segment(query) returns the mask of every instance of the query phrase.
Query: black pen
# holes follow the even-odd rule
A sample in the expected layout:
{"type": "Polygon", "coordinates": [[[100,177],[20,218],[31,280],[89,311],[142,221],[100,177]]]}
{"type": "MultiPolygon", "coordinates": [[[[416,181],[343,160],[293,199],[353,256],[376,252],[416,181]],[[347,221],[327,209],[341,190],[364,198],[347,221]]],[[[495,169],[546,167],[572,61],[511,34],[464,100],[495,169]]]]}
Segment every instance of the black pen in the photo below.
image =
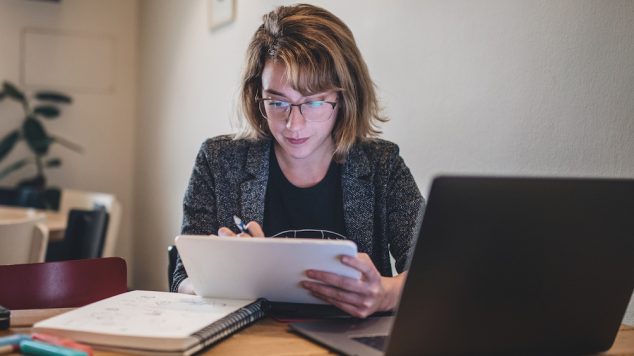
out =
{"type": "Polygon", "coordinates": [[[238,216],[234,215],[233,218],[235,224],[241,232],[242,233],[249,233],[247,227],[243,222],[238,216]]]}

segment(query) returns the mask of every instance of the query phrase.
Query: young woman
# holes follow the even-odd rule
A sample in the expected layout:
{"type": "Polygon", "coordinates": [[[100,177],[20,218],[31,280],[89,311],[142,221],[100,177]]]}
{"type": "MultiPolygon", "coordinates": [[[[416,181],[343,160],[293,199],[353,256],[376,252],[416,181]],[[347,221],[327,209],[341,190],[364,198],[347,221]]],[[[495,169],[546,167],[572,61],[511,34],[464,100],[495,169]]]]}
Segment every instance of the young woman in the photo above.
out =
{"type": "MultiPolygon", "coordinates": [[[[372,80],[350,30],[340,19],[322,8],[304,4],[279,7],[265,15],[248,48],[241,95],[242,112],[246,122],[244,131],[236,136],[221,136],[207,140],[200,149],[184,201],[183,234],[217,234],[223,236],[237,235],[227,226],[235,226],[232,219],[235,214],[249,222],[247,236],[311,237],[318,238],[346,238],[355,242],[360,252],[356,258],[342,258],[343,263],[359,270],[363,275],[359,281],[326,272],[309,270],[302,286],[318,297],[357,317],[365,317],[377,311],[391,310],[396,306],[405,278],[408,258],[413,246],[416,228],[424,206],[424,201],[409,170],[404,163],[395,144],[377,138],[377,123],[388,121],[381,116],[372,80]],[[391,274],[390,251],[396,260],[397,276],[391,274]]],[[[194,293],[179,258],[171,287],[172,291],[194,293]]]]}

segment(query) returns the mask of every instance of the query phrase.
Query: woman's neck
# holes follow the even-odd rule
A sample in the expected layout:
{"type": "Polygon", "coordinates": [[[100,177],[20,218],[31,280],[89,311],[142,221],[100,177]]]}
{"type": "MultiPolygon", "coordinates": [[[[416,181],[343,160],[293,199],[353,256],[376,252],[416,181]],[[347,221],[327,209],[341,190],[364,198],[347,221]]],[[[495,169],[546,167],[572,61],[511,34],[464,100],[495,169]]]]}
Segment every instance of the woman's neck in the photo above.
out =
{"type": "Polygon", "coordinates": [[[321,181],[326,175],[330,166],[333,157],[334,147],[329,147],[326,149],[321,150],[306,158],[295,158],[288,155],[284,151],[279,145],[275,144],[274,151],[280,168],[286,178],[295,186],[302,188],[312,187],[321,181]]]}

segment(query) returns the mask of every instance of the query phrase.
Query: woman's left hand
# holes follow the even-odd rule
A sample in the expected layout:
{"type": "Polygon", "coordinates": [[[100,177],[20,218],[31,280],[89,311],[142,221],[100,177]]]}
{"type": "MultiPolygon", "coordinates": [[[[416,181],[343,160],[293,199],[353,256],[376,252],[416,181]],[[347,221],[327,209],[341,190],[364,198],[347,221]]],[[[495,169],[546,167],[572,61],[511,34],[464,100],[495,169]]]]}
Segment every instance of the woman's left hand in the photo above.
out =
{"type": "Polygon", "coordinates": [[[324,271],[310,270],[306,272],[307,276],[318,282],[308,281],[302,281],[302,286],[307,289],[315,296],[343,310],[356,317],[364,318],[378,311],[386,311],[394,309],[398,302],[406,274],[406,272],[394,277],[382,277],[367,254],[359,253],[356,257],[346,256],[341,257],[342,263],[360,271],[362,276],[359,280],[324,271]]]}

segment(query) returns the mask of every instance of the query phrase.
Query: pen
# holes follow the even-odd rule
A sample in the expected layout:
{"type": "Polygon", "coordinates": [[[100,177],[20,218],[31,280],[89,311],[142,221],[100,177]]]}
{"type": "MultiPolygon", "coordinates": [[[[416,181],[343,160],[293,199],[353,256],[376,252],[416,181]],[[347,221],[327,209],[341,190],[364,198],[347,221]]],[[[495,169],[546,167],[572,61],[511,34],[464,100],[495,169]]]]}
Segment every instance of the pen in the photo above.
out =
{"type": "Polygon", "coordinates": [[[43,356],[85,356],[89,355],[85,352],[70,348],[59,346],[52,345],[44,343],[37,341],[28,340],[20,341],[20,352],[30,355],[43,356]]]}
{"type": "Polygon", "coordinates": [[[15,334],[13,335],[6,336],[4,337],[0,337],[0,346],[13,345],[19,345],[20,342],[24,340],[29,340],[32,338],[28,335],[24,334],[15,334]]]}
{"type": "Polygon", "coordinates": [[[235,224],[241,232],[242,233],[249,233],[247,227],[243,222],[238,216],[234,215],[233,218],[235,224]]]}

